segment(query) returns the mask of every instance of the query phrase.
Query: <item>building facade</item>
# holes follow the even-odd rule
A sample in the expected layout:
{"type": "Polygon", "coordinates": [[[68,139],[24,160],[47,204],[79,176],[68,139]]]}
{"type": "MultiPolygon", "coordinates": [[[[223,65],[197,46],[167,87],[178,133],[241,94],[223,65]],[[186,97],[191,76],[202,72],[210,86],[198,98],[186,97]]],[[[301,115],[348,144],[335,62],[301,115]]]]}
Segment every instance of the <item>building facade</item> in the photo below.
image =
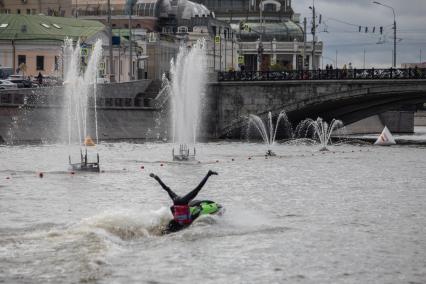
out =
{"type": "MultiPolygon", "coordinates": [[[[75,44],[80,43],[86,52],[82,53],[82,61],[87,61],[91,51],[91,48],[98,39],[101,39],[103,43],[103,64],[101,64],[100,76],[108,77],[109,71],[107,67],[109,62],[108,53],[109,48],[108,41],[108,33],[106,27],[101,23],[96,21],[76,20],[72,18],[58,17],[52,17],[41,15],[0,14],[0,65],[3,67],[9,67],[13,69],[14,73],[26,76],[36,76],[40,73],[44,76],[63,77],[64,73],[63,61],[63,48],[65,38],[72,38],[75,44]]],[[[118,78],[122,81],[129,81],[130,77],[129,70],[130,58],[129,50],[116,44],[113,48],[113,58],[118,78]]],[[[135,66],[134,70],[137,70],[137,60],[132,62],[135,66]]],[[[123,46],[128,46],[123,38],[123,46]]]]}
{"type": "Polygon", "coordinates": [[[291,0],[250,0],[246,1],[240,0],[194,0],[198,3],[201,3],[214,12],[217,19],[230,23],[233,32],[237,38],[239,46],[238,51],[240,68],[248,71],[289,70],[311,69],[315,66],[319,66],[320,59],[322,54],[322,42],[317,42],[307,41],[305,32],[300,23],[300,15],[295,13],[292,8],[291,0]]]}
{"type": "Polygon", "coordinates": [[[72,15],[71,5],[72,1],[70,0],[0,0],[0,14],[15,14],[32,15],[43,14],[49,16],[57,16],[68,17],[72,15]]]}
{"type": "MultiPolygon", "coordinates": [[[[185,0],[134,0],[130,10],[126,0],[111,0],[111,21],[112,27],[125,33],[129,34],[129,26],[132,30],[132,40],[137,42],[141,49],[140,57],[145,59],[140,63],[143,74],[149,79],[159,80],[170,68],[170,62],[176,55],[180,46],[191,47],[194,42],[202,38],[206,41],[207,57],[209,71],[235,69],[237,65],[237,51],[236,38],[231,39],[231,24],[215,19],[213,13],[203,5],[185,0]],[[132,11],[130,18],[128,10],[132,11]]],[[[79,19],[98,20],[107,25],[108,8],[105,1],[91,0],[86,0],[73,6],[79,19]]]]}
{"type": "MultiPolygon", "coordinates": [[[[237,68],[238,49],[237,38],[229,23],[216,19],[214,14],[202,4],[186,0],[110,0],[111,16],[111,25],[114,31],[113,36],[113,70],[111,70],[108,57],[105,71],[106,75],[113,75],[116,81],[121,81],[125,78],[138,79],[161,79],[163,73],[167,72],[170,67],[170,62],[176,55],[181,45],[190,48],[195,41],[202,39],[206,40],[207,58],[209,71],[217,71],[232,70],[237,68]],[[132,42],[132,69],[130,63],[122,59],[123,54],[130,53],[130,46],[132,42]],[[131,41],[129,41],[131,31],[131,41]]],[[[3,6],[0,5],[3,14],[39,14],[69,17],[73,17],[82,20],[94,20],[108,26],[108,0],[32,0],[24,1],[0,0],[3,6]]]]}

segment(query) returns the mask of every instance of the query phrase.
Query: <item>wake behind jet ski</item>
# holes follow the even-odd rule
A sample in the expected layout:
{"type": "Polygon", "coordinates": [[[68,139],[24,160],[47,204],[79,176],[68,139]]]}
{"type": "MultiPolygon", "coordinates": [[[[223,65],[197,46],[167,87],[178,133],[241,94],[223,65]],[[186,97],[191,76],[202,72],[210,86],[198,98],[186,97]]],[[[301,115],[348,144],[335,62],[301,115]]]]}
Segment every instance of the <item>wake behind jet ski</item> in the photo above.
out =
{"type": "Polygon", "coordinates": [[[166,185],[163,182],[157,175],[151,173],[150,176],[158,181],[158,182],[162,187],[169,195],[173,202],[173,206],[171,206],[171,210],[174,218],[170,222],[163,232],[164,233],[168,233],[175,232],[187,227],[197,218],[201,215],[210,214],[215,214],[221,212],[222,206],[214,202],[206,200],[204,201],[197,201],[193,200],[205,184],[211,175],[219,175],[215,172],[210,170],[207,174],[196,188],[191,191],[184,196],[183,197],[179,196],[174,192],[166,185]]]}

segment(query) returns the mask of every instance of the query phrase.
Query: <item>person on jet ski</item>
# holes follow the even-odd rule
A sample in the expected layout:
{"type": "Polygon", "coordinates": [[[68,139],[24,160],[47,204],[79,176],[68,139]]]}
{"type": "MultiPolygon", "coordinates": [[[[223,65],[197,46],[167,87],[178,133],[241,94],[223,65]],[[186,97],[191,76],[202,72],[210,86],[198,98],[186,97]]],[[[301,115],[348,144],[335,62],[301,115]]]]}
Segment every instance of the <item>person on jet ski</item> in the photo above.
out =
{"type": "Polygon", "coordinates": [[[150,176],[158,181],[158,182],[162,187],[168,194],[173,201],[173,205],[171,209],[174,219],[172,224],[171,222],[168,227],[173,226],[183,227],[191,224],[193,220],[192,220],[190,211],[189,202],[195,198],[199,192],[203,187],[211,175],[218,175],[218,173],[210,170],[197,187],[182,197],[178,195],[174,192],[166,185],[162,181],[157,175],[151,173],[150,176]]]}

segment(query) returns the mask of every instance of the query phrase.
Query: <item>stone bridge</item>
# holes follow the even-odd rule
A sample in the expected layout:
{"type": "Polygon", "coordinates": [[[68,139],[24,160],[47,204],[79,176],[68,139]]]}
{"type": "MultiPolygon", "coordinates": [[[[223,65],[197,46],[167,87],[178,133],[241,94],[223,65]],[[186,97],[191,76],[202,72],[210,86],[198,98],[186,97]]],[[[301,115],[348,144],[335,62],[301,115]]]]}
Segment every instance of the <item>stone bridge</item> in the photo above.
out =
{"type": "Polygon", "coordinates": [[[321,81],[317,80],[289,81],[227,81],[211,83],[208,89],[208,110],[205,114],[205,135],[219,138],[240,136],[242,127],[247,124],[247,115],[254,114],[265,116],[270,110],[275,116],[282,110],[286,111],[290,121],[295,124],[306,118],[315,118],[319,116],[327,120],[335,118],[342,120],[345,125],[352,123],[376,114],[380,114],[390,110],[397,110],[409,106],[411,111],[418,105],[426,102],[426,79],[400,79],[388,80],[333,80],[321,81]]]}

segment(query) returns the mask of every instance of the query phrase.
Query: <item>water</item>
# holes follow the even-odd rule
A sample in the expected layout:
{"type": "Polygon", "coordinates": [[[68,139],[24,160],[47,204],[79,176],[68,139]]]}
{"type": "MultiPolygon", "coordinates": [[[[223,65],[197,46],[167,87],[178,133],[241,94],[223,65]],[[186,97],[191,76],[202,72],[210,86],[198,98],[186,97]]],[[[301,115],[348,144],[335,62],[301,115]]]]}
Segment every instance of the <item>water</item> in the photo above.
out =
{"type": "Polygon", "coordinates": [[[271,112],[268,112],[266,123],[265,124],[259,116],[252,114],[249,115],[249,119],[248,128],[253,124],[256,128],[258,132],[261,136],[267,148],[267,152],[270,156],[272,153],[272,147],[275,142],[277,131],[280,125],[280,122],[283,118],[287,132],[292,132],[291,124],[289,122],[285,111],[283,109],[278,115],[276,120],[275,127],[274,125],[271,112]]]}
{"type": "Polygon", "coordinates": [[[64,93],[65,97],[64,104],[65,109],[61,129],[67,131],[68,143],[83,143],[85,137],[89,135],[96,137],[96,142],[98,142],[97,113],[96,103],[97,97],[97,88],[96,84],[99,63],[102,56],[102,40],[98,40],[93,47],[90,57],[84,59],[88,61],[82,64],[82,50],[79,42],[74,46],[72,39],[66,39],[64,46],[64,63],[65,67],[64,86],[65,84],[64,93]],[[89,108],[94,107],[94,116],[90,117],[89,108]],[[94,129],[94,133],[89,133],[89,129],[94,129]]]}
{"type": "Polygon", "coordinates": [[[202,101],[204,97],[207,77],[205,41],[200,39],[189,49],[185,46],[181,46],[176,59],[171,62],[170,73],[171,81],[164,79],[168,91],[171,98],[172,124],[173,129],[172,134],[173,142],[179,144],[195,144],[199,127],[202,101]]]}
{"type": "Polygon", "coordinates": [[[174,283],[179,282],[236,283],[426,283],[426,233],[425,148],[421,146],[403,146],[381,147],[351,145],[329,146],[329,152],[318,152],[317,147],[276,143],[274,150],[278,156],[265,159],[262,145],[258,143],[219,143],[198,144],[197,155],[200,162],[184,163],[171,162],[170,151],[172,144],[133,144],[123,143],[101,144],[97,146],[105,172],[99,174],[79,173],[72,175],[66,172],[68,145],[0,146],[0,283],[70,283],[85,282],[108,283],[174,283]],[[201,219],[186,230],[166,236],[158,236],[159,228],[171,217],[168,208],[171,203],[168,196],[148,174],[154,171],[168,185],[182,195],[199,183],[209,169],[218,171],[220,176],[212,176],[198,198],[215,200],[226,208],[225,216],[201,219]],[[40,171],[44,171],[44,179],[37,176],[40,171]]]}
{"type": "Polygon", "coordinates": [[[328,150],[327,146],[329,145],[331,136],[336,129],[344,127],[342,121],[334,119],[329,124],[320,117],[315,120],[309,119],[309,118],[299,123],[297,132],[300,132],[304,130],[307,134],[312,127],[313,129],[313,137],[319,140],[321,146],[320,151],[326,151],[328,150]]]}

